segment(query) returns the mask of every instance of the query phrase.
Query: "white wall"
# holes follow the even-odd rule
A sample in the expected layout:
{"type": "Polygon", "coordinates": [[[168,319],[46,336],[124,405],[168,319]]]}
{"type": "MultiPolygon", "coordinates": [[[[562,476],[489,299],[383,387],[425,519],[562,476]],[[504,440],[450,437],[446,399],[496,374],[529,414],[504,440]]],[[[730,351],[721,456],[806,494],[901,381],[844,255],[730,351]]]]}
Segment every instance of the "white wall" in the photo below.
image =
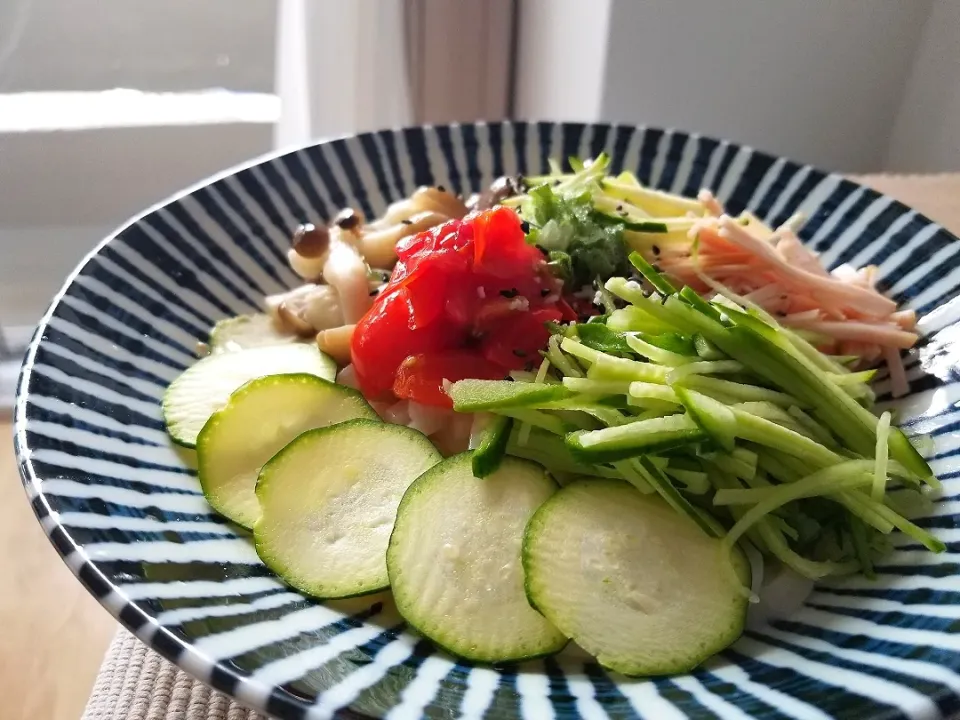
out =
{"type": "Polygon", "coordinates": [[[519,0],[516,94],[514,99],[515,115],[521,119],[549,119],[579,121],[594,121],[603,117],[603,92],[608,53],[609,19],[613,0],[519,0]]]}
{"type": "Polygon", "coordinates": [[[224,124],[175,127],[132,128],[11,135],[0,135],[0,325],[29,325],[35,323],[68,272],[89,249],[126,219],[188,185],[271,148],[272,127],[264,124],[224,124]]]}
{"type": "Polygon", "coordinates": [[[118,87],[168,91],[224,87],[236,90],[273,92],[275,0],[0,0],[0,92],[55,90],[94,90],[118,87]]]}
{"type": "Polygon", "coordinates": [[[900,172],[960,171],[960,3],[956,0],[936,0],[924,30],[916,58],[895,123],[886,164],[888,170],[900,172]]]}
{"type": "MultiPolygon", "coordinates": [[[[272,149],[272,121],[245,122],[239,117],[204,118],[199,104],[195,118],[188,107],[180,125],[165,124],[151,113],[140,127],[117,127],[117,112],[105,111],[102,126],[91,116],[91,129],[66,130],[56,124],[57,116],[21,93],[36,91],[99,91],[122,86],[147,91],[180,92],[222,87],[232,91],[266,93],[273,92],[276,6],[273,0],[163,0],[0,0],[0,94],[5,96],[4,108],[17,107],[28,125],[31,114],[43,113],[44,131],[26,131],[8,117],[0,118],[0,326],[33,325],[72,266],[99,240],[133,214],[209,174],[272,149]]],[[[63,116],[75,121],[77,114],[63,109],[63,116]]],[[[84,116],[97,104],[86,103],[84,116]]]]}
{"type": "MultiPolygon", "coordinates": [[[[724,137],[833,169],[862,172],[881,169],[899,104],[933,0],[686,0],[603,0],[598,4],[572,1],[522,0],[520,69],[521,113],[527,117],[616,121],[671,126],[724,137]]],[[[958,8],[959,0],[939,0],[958,8]]]]}

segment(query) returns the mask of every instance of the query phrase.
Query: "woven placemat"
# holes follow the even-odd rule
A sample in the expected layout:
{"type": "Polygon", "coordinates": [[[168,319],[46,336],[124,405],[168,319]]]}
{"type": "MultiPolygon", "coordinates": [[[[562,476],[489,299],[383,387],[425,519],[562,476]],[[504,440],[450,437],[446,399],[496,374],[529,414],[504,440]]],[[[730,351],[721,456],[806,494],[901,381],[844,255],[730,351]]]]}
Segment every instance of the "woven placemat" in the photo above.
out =
{"type": "MultiPolygon", "coordinates": [[[[112,642],[94,685],[83,720],[262,720],[264,716],[240,706],[222,694],[193,679],[149,649],[124,629],[120,629],[112,642]]],[[[859,181],[900,200],[960,235],[960,174],[951,174],[907,176],[901,175],[871,175],[854,177],[859,181]]]]}
{"type": "Polygon", "coordinates": [[[153,651],[124,629],[120,629],[112,641],[93,687],[92,693],[83,715],[83,720],[264,720],[265,716],[240,706],[228,697],[195,680],[153,651]]]}

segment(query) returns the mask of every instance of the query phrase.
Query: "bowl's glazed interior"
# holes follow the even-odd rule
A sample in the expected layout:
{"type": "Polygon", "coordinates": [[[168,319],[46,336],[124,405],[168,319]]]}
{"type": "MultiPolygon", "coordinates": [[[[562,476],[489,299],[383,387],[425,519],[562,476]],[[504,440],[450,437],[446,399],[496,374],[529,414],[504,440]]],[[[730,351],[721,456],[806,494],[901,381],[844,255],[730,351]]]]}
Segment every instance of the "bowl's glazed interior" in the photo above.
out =
{"type": "MultiPolygon", "coordinates": [[[[957,239],[913,210],[846,179],[736,145],[680,132],[622,126],[551,123],[497,123],[387,131],[327,142],[266,159],[230,172],[150,210],[98,246],[72,275],[43,318],[22,370],[15,420],[16,443],[26,490],[49,538],[89,590],[138,637],[195,676],[255,708],[284,717],[548,717],[935,718],[960,710],[960,579],[956,575],[959,451],[957,370],[960,269],[957,239]],[[820,584],[792,618],[746,632],[739,642],[688,676],[642,680],[613,675],[576,652],[516,666],[483,667],[452,659],[406,630],[387,593],[338,602],[316,603],[286,588],[260,563],[247,535],[212,513],[200,493],[190,454],[167,441],[159,404],[167,384],[195,359],[194,349],[218,318],[256,310],[263,296],[297,284],[285,257],[292,231],[300,222],[329,220],[342,206],[355,206],[372,218],[419,185],[443,185],[462,194],[477,191],[501,174],[545,172],[548,158],[610,153],[614,172],[629,168],[651,186],[692,195],[710,186],[733,213],[747,208],[775,226],[800,209],[810,218],[800,235],[828,264],[875,265],[887,294],[921,314],[921,344],[905,358],[912,394],[894,403],[907,432],[933,438],[923,449],[944,484],[943,496],[920,524],[936,531],[949,548],[937,557],[901,538],[873,581],[858,577],[820,584]]],[[[876,385],[882,401],[888,383],[883,370],[876,385]]]]}

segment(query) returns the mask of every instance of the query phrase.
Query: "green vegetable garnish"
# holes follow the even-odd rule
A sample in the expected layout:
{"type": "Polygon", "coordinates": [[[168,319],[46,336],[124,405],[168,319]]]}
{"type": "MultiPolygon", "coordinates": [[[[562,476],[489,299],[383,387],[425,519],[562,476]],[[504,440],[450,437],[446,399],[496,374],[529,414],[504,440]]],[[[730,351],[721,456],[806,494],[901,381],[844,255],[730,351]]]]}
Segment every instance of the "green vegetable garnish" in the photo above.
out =
{"type": "Polygon", "coordinates": [[[592,218],[592,198],[588,191],[566,197],[548,185],[541,185],[528,193],[522,206],[522,215],[532,225],[526,241],[546,249],[552,271],[573,289],[589,285],[596,277],[605,278],[629,273],[630,266],[622,236],[623,226],[600,225],[592,218]]]}

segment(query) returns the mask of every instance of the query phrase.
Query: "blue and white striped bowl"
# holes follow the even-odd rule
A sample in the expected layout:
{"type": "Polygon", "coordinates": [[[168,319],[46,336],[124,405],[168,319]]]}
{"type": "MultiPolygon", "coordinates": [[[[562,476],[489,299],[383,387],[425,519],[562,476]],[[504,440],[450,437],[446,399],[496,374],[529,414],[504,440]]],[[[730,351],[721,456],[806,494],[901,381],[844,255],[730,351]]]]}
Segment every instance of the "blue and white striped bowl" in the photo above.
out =
{"type": "Polygon", "coordinates": [[[146,643],[196,677],[256,709],[287,718],[367,717],[578,718],[940,718],[960,710],[960,578],[956,577],[960,535],[960,452],[957,363],[960,310],[960,245],[955,237],[908,207],[840,177],[726,142],[670,130],[545,122],[480,124],[380,132],[327,142],[265,159],[226,173],[147,211],[92,251],[58,293],[36,332],[22,369],[15,415],[15,442],[24,484],[40,522],[71,569],[109,611],[146,643]],[[342,206],[360,207],[369,218],[424,183],[472,193],[503,173],[542,173],[549,157],[595,156],[603,150],[613,156],[613,170],[632,169],[645,184],[689,194],[710,186],[733,212],[748,208],[775,226],[799,209],[810,218],[801,235],[829,264],[878,265],[882,284],[892,297],[921,314],[922,347],[906,359],[913,394],[898,403],[907,431],[933,436],[928,455],[946,490],[923,526],[936,529],[949,551],[936,557],[903,539],[872,581],[860,578],[824,583],[791,619],[747,634],[733,647],[688,676],[636,681],[608,673],[589,661],[563,658],[492,669],[454,660],[408,632],[385,595],[320,604],[289,590],[260,563],[247,537],[212,513],[202,498],[189,455],[170,446],[164,431],[159,403],[166,384],[194,360],[194,347],[218,318],[255,310],[261,298],[297,283],[284,258],[293,228],[303,221],[327,220],[342,206]]]}

